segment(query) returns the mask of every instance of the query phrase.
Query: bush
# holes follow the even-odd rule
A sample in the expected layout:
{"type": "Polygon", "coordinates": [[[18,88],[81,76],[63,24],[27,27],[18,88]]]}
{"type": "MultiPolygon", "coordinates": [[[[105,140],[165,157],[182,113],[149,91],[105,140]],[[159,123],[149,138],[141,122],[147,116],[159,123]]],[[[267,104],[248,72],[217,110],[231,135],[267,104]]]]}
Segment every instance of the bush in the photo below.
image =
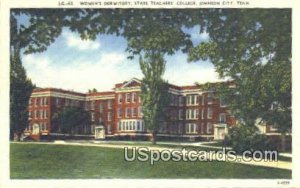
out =
{"type": "Polygon", "coordinates": [[[237,126],[239,127],[234,127],[229,130],[229,133],[225,138],[227,145],[231,146],[233,150],[237,152],[237,153],[241,153],[246,150],[253,151],[259,150],[260,151],[274,150],[275,148],[271,142],[267,137],[266,135],[258,134],[257,131],[256,127],[252,126],[253,127],[245,126],[237,126]]]}

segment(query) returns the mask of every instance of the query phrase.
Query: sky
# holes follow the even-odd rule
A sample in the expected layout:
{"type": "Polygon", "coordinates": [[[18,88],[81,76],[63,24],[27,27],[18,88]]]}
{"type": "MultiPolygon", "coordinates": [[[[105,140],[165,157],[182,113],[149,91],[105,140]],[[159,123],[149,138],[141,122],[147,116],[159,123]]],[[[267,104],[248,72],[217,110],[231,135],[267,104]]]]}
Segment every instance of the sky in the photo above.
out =
{"type": "MultiPolygon", "coordinates": [[[[28,76],[37,87],[50,87],[59,88],[81,92],[86,92],[90,89],[95,88],[99,91],[108,91],[112,90],[115,84],[128,80],[134,77],[140,79],[143,77],[139,67],[138,58],[131,60],[126,58],[130,55],[125,52],[127,42],[124,38],[111,35],[101,35],[94,41],[81,40],[78,34],[72,32],[67,29],[64,29],[61,36],[56,39],[48,48],[45,52],[26,55],[22,55],[22,60],[28,76]]],[[[180,52],[178,52],[171,56],[166,56],[166,71],[163,77],[171,83],[179,86],[186,85],[192,85],[196,82],[200,83],[221,81],[220,80],[212,64],[208,61],[202,61],[187,63],[187,55],[180,52]]],[[[186,30],[191,34],[191,38],[194,44],[209,40],[208,34],[199,34],[199,26],[186,30]]]]}

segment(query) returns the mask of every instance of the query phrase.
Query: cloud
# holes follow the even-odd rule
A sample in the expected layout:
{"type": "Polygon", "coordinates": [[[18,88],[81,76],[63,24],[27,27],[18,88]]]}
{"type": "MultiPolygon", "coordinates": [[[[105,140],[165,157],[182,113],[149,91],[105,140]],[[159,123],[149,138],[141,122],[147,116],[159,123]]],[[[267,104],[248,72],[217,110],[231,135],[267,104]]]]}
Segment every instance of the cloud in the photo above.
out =
{"type": "MultiPolygon", "coordinates": [[[[81,92],[86,92],[90,89],[95,88],[99,91],[108,91],[112,89],[116,83],[120,83],[135,77],[141,79],[143,76],[139,67],[137,60],[131,61],[127,60],[125,53],[109,52],[111,53],[99,53],[97,57],[97,61],[87,58],[79,59],[75,57],[69,59],[70,63],[57,62],[57,58],[52,56],[32,54],[32,55],[23,55],[23,62],[29,78],[39,87],[50,87],[59,88],[81,92]]],[[[192,85],[196,82],[203,83],[220,81],[216,72],[213,66],[207,62],[187,63],[185,54],[178,54],[167,59],[167,65],[164,77],[170,83],[177,85],[192,85]]]]}
{"type": "Polygon", "coordinates": [[[63,32],[63,34],[62,34],[66,41],[67,46],[70,47],[75,48],[82,51],[87,50],[98,50],[100,47],[101,46],[99,41],[83,40],[77,35],[73,34],[75,33],[67,32],[63,32]]]}
{"type": "Polygon", "coordinates": [[[95,88],[101,91],[111,90],[116,83],[129,79],[134,76],[140,77],[141,75],[137,64],[127,61],[125,54],[111,52],[113,53],[100,54],[99,60],[95,62],[88,60],[75,60],[74,58],[72,63],[65,64],[61,63],[57,66],[50,57],[45,55],[41,57],[37,55],[24,55],[23,60],[24,66],[27,72],[28,77],[39,87],[53,87],[83,92],[87,92],[88,89],[95,88]]]}

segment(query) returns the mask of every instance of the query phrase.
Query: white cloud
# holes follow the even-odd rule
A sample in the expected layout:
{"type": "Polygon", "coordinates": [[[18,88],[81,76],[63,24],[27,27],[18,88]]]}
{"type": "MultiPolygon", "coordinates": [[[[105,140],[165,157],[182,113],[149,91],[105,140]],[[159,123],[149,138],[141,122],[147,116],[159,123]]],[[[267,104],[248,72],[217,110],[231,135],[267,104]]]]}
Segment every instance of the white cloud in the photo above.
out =
{"type": "Polygon", "coordinates": [[[67,32],[63,32],[63,34],[62,34],[66,41],[67,46],[74,48],[77,48],[79,50],[96,50],[100,48],[100,46],[101,46],[99,41],[83,40],[77,35],[73,34],[75,33],[67,32]]]}
{"type": "MultiPolygon", "coordinates": [[[[46,55],[41,56],[36,54],[23,56],[23,62],[26,69],[28,77],[39,87],[52,87],[83,92],[87,92],[88,89],[95,88],[101,91],[108,91],[112,89],[116,83],[120,83],[127,80],[131,79],[132,77],[141,78],[143,77],[138,64],[137,61],[130,61],[126,59],[126,55],[123,53],[118,53],[113,52],[109,53],[100,53],[97,61],[95,62],[89,59],[70,59],[69,63],[63,62],[56,62],[48,56],[46,55]]],[[[184,55],[178,55],[168,60],[166,71],[164,78],[168,80],[170,84],[181,85],[192,85],[196,82],[202,83],[220,81],[216,72],[213,66],[200,66],[199,63],[187,63],[184,55]]]]}
{"type": "Polygon", "coordinates": [[[194,85],[195,82],[201,83],[212,82],[222,81],[222,80],[218,78],[218,73],[216,73],[214,68],[212,67],[203,68],[199,68],[199,66],[196,66],[186,63],[188,65],[184,66],[183,66],[179,69],[170,69],[166,71],[164,78],[168,80],[169,82],[170,83],[175,84],[180,86],[185,85],[194,85]]]}
{"type": "Polygon", "coordinates": [[[83,92],[85,92],[89,89],[94,88],[98,89],[100,91],[104,91],[111,90],[116,83],[122,82],[129,79],[134,76],[141,76],[141,74],[136,72],[137,64],[132,64],[132,62],[127,62],[125,54],[113,53],[109,53],[101,55],[98,62],[84,61],[75,61],[71,63],[67,64],[61,64],[57,67],[50,58],[46,56],[40,57],[36,55],[27,55],[23,56],[23,62],[26,69],[28,77],[39,87],[52,87],[65,89],[83,92]]]}

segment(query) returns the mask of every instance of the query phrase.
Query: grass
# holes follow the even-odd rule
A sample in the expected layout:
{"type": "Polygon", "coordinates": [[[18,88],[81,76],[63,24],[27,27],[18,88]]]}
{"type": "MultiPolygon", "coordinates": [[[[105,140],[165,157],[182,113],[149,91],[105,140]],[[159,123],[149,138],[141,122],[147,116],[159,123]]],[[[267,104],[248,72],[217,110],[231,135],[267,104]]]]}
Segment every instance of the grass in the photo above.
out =
{"type": "Polygon", "coordinates": [[[291,178],[291,171],[279,169],[263,167],[252,166],[234,163],[224,162],[183,162],[185,161],[176,162],[172,161],[168,162],[157,161],[154,165],[150,165],[150,162],[137,162],[139,161],[127,162],[124,161],[124,153],[122,149],[92,147],[42,144],[21,144],[11,143],[10,148],[11,179],[48,179],[79,178],[122,178],[126,179],[131,178],[204,178],[238,178],[242,179],[247,178],[267,178],[272,179],[279,178],[291,178]]]}

